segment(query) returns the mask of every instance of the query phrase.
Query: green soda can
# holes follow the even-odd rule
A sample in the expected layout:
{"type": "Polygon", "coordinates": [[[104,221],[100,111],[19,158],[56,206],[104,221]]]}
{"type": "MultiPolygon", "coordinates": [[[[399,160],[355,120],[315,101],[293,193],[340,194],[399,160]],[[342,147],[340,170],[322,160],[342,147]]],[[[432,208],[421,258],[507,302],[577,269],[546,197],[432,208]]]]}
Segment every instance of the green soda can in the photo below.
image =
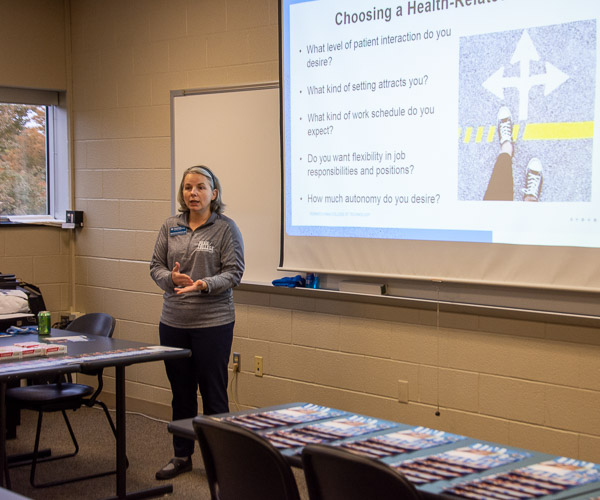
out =
{"type": "Polygon", "coordinates": [[[50,335],[51,325],[51,313],[48,311],[40,311],[38,314],[38,335],[50,335]]]}

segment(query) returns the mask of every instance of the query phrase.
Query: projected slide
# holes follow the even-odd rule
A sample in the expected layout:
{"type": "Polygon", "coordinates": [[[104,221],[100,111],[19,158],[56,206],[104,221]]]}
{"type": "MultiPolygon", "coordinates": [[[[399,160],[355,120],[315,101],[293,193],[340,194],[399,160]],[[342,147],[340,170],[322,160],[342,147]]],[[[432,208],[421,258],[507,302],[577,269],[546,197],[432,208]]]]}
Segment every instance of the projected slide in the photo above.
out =
{"type": "Polygon", "coordinates": [[[600,160],[595,142],[598,99],[598,25],[600,2],[588,0],[402,0],[396,1],[320,0],[282,0],[282,41],[285,221],[286,235],[479,242],[561,246],[600,247],[600,160]]]}

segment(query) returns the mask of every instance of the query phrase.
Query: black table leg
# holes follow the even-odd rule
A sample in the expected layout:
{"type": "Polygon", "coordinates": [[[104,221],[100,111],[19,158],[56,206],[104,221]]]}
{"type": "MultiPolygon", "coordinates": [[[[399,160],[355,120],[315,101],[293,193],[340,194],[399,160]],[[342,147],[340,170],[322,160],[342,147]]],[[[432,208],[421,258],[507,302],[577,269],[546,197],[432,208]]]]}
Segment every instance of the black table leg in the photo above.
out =
{"type": "Polygon", "coordinates": [[[0,384],[0,487],[6,486],[9,490],[11,486],[6,451],[6,389],[7,385],[5,381],[1,381],[0,384]]]}
{"type": "Polygon", "coordinates": [[[168,485],[156,487],[131,493],[127,493],[126,482],[127,461],[126,452],[126,409],[125,386],[125,365],[116,365],[116,419],[117,435],[116,439],[117,487],[116,496],[106,500],[119,499],[141,499],[157,497],[172,493],[173,489],[172,485],[168,485]]]}
{"type": "Polygon", "coordinates": [[[118,498],[126,498],[126,411],[125,388],[125,366],[116,366],[116,424],[117,428],[116,449],[116,459],[117,475],[116,482],[118,498]]]}

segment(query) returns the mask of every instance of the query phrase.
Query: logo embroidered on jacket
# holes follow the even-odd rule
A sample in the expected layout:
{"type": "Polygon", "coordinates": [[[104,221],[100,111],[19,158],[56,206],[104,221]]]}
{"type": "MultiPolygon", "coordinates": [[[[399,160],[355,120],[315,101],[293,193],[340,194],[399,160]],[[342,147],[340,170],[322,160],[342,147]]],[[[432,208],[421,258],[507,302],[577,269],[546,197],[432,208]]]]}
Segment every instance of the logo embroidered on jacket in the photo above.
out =
{"type": "Polygon", "coordinates": [[[214,252],[214,248],[209,241],[199,241],[198,244],[196,251],[197,249],[197,251],[213,253],[214,252]]]}

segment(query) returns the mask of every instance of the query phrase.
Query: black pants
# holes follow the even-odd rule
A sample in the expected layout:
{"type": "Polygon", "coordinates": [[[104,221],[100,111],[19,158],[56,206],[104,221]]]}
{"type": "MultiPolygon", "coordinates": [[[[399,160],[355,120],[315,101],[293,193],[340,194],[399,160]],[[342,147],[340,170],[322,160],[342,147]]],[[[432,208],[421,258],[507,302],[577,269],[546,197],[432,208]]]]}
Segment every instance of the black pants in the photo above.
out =
{"type": "MultiPolygon", "coordinates": [[[[177,420],[195,417],[198,413],[197,391],[198,387],[202,398],[203,414],[208,415],[229,412],[227,389],[228,379],[228,371],[227,367],[232,346],[234,322],[214,327],[191,329],[174,328],[160,323],[159,332],[161,345],[190,349],[193,353],[190,358],[165,361],[165,365],[172,392],[172,419],[177,420]]],[[[193,455],[195,441],[173,435],[174,456],[183,457],[193,455]]]]}

